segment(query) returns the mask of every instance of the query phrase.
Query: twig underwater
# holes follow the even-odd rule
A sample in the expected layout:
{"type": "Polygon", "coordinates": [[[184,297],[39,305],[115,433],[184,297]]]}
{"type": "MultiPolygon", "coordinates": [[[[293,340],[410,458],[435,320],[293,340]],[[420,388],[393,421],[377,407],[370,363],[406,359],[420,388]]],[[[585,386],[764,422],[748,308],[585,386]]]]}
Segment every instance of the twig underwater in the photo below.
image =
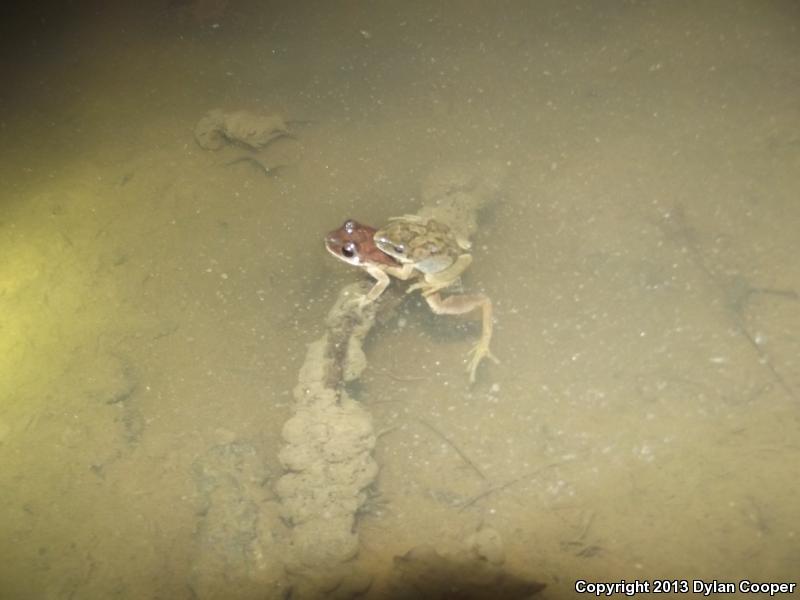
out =
{"type": "Polygon", "coordinates": [[[418,422],[426,427],[443,440],[446,444],[452,448],[470,469],[476,473],[482,480],[487,481],[487,477],[479,467],[469,458],[465,452],[448,437],[438,429],[430,423],[422,419],[417,419],[418,422]]]}
{"type": "Polygon", "coordinates": [[[241,156],[224,163],[223,166],[227,167],[239,164],[246,163],[251,165],[258,170],[264,173],[268,177],[273,177],[277,175],[279,170],[283,169],[289,165],[281,164],[270,167],[266,165],[256,158],[252,156],[241,156]]]}
{"type": "Polygon", "coordinates": [[[462,504],[458,509],[460,513],[488,496],[497,492],[502,491],[520,482],[534,477],[544,471],[569,462],[565,460],[560,460],[540,467],[528,473],[512,479],[501,484],[493,486],[474,496],[462,504]]]}
{"type": "Polygon", "coordinates": [[[707,279],[718,291],[735,329],[745,339],[755,352],[758,362],[764,366],[770,374],[773,381],[793,400],[800,401],[797,394],[792,386],[775,366],[770,356],[747,327],[743,313],[750,298],[756,294],[769,295],[796,301],[800,298],[795,290],[788,289],[760,288],[752,286],[743,276],[727,277],[718,275],[709,264],[705,253],[698,243],[693,229],[689,223],[683,206],[677,205],[661,223],[662,231],[683,245],[688,252],[690,262],[705,275],[707,279]]]}

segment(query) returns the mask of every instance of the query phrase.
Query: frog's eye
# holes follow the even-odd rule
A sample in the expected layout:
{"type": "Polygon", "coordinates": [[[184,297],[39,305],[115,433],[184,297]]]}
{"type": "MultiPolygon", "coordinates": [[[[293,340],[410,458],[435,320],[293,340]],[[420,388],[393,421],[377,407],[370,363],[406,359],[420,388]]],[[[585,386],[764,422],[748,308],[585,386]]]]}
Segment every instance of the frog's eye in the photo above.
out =
{"type": "Polygon", "coordinates": [[[342,247],[341,252],[344,257],[348,258],[352,258],[357,255],[358,250],[357,245],[353,242],[348,242],[342,247]]]}
{"type": "Polygon", "coordinates": [[[405,254],[406,249],[404,245],[402,244],[396,244],[398,245],[393,245],[393,249],[396,253],[401,254],[405,254]]]}
{"type": "Polygon", "coordinates": [[[348,220],[344,223],[343,227],[346,232],[346,233],[351,234],[354,232],[356,226],[356,222],[352,220],[348,220]]]}

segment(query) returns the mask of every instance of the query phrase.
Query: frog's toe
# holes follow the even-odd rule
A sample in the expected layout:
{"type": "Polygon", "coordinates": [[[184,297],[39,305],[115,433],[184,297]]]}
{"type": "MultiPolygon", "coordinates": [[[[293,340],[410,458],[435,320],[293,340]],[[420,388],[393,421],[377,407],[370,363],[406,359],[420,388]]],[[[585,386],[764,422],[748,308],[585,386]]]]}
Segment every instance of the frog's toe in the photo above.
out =
{"type": "Polygon", "coordinates": [[[469,351],[469,358],[467,366],[467,370],[469,374],[470,383],[475,383],[476,373],[478,367],[484,358],[487,358],[498,364],[500,361],[491,352],[487,345],[479,343],[469,351]]]}
{"type": "Polygon", "coordinates": [[[364,294],[357,298],[357,305],[359,310],[362,310],[373,302],[373,298],[370,298],[368,294],[364,294]]]}
{"type": "Polygon", "coordinates": [[[473,357],[469,362],[467,367],[467,371],[469,375],[469,380],[470,384],[474,383],[476,379],[476,372],[482,358],[473,357]]]}

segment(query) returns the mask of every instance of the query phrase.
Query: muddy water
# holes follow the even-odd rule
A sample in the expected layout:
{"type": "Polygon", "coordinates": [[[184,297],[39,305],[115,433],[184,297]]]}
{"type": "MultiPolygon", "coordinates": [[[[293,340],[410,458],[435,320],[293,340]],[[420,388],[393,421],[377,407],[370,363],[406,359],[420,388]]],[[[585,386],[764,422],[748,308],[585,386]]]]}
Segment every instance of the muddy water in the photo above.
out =
{"type": "Polygon", "coordinates": [[[575,579],[792,580],[800,563],[799,494],[800,355],[800,205],[800,12],[793,2],[614,2],[596,6],[557,2],[344,4],[198,2],[140,3],[136,9],[35,9],[4,24],[0,243],[0,598],[278,598],[286,589],[281,558],[287,533],[271,488],[283,470],[276,458],[306,344],[316,338],[338,288],[361,276],[325,253],[321,236],[349,216],[373,224],[417,209],[421,180],[441,164],[501,160],[509,172],[499,204],[482,218],[465,287],[490,294],[497,310],[493,349],[502,362],[481,367],[476,386],[468,388],[463,363],[479,327],[462,319],[433,316],[414,298],[372,335],[366,377],[354,393],[374,416],[381,473],[373,500],[359,520],[362,564],[380,574],[395,556],[423,543],[452,552],[481,524],[501,533],[507,567],[547,583],[547,598],[571,597],[575,579]],[[199,148],[191,134],[197,120],[213,108],[280,114],[294,122],[292,133],[257,153],[262,163],[286,166],[269,176],[232,145],[213,153],[199,148]]]}

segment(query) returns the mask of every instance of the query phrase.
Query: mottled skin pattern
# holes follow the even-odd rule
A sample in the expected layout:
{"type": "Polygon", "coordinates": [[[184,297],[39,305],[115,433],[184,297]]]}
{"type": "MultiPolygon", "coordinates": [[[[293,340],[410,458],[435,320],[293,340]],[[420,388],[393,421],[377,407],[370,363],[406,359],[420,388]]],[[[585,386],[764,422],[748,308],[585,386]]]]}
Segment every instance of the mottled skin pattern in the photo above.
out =
{"type": "Polygon", "coordinates": [[[468,242],[457,239],[446,225],[434,220],[426,220],[412,215],[392,219],[389,224],[375,233],[374,237],[377,247],[403,265],[406,272],[419,271],[424,277],[424,282],[417,283],[408,290],[422,289],[425,296],[430,295],[455,283],[471,263],[473,257],[466,252],[470,247],[468,242]]]}

